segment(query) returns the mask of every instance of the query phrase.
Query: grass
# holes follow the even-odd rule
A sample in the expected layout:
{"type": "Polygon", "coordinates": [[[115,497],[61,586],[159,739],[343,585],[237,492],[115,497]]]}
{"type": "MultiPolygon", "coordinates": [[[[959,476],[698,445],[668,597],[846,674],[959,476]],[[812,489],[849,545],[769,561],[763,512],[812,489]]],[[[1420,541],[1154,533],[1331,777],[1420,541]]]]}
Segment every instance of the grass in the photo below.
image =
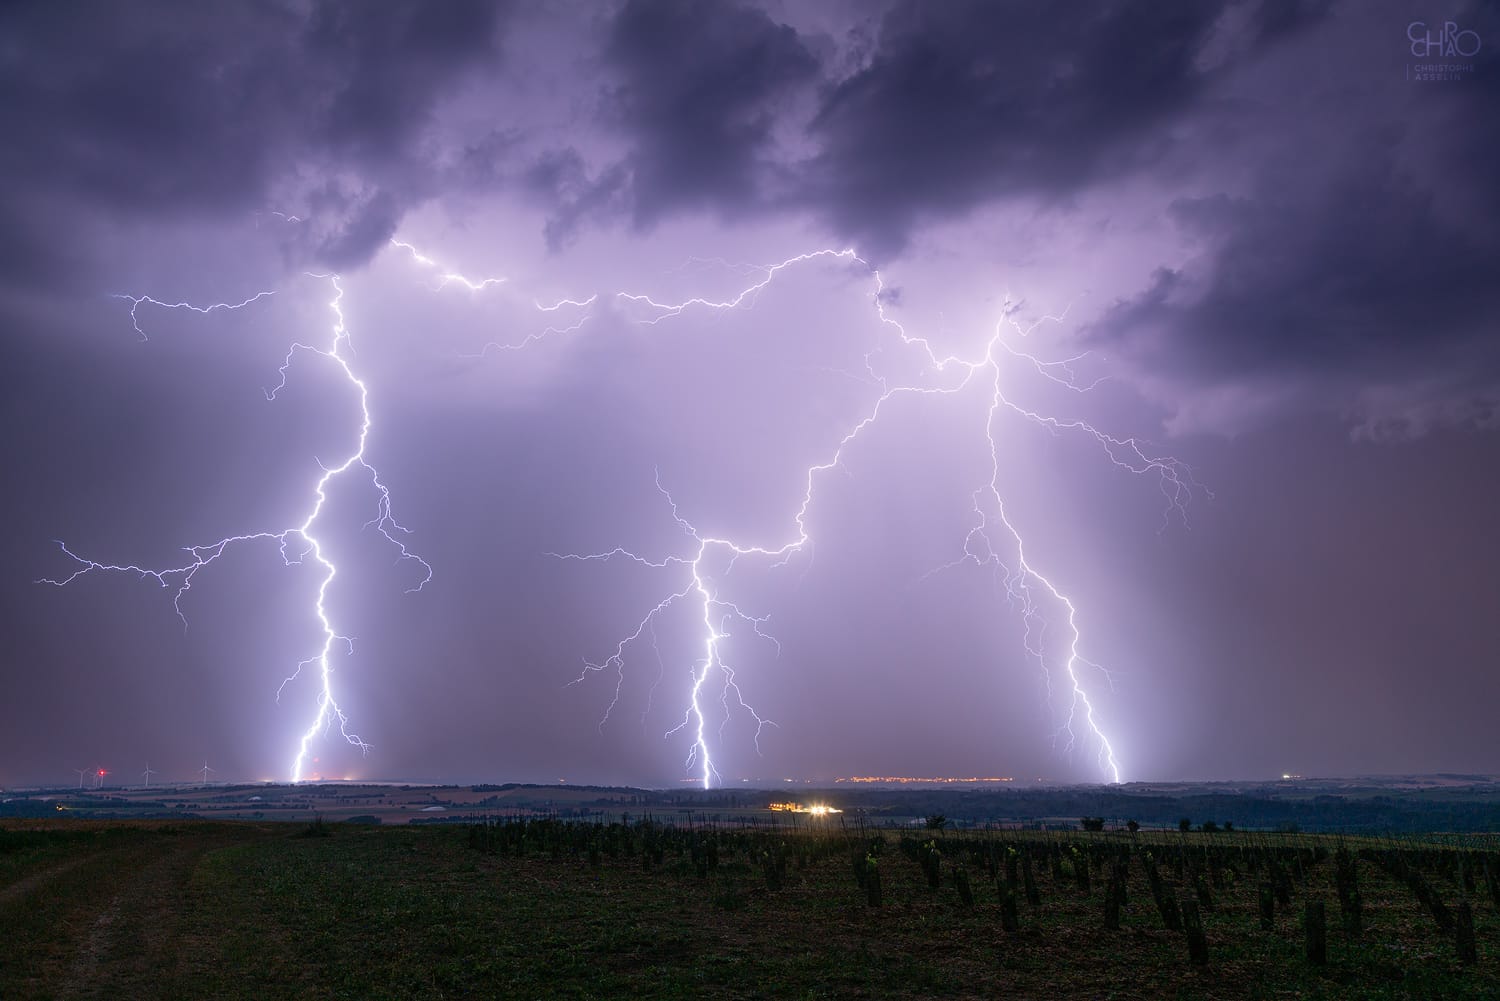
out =
{"type": "MultiPolygon", "coordinates": [[[[137,998],[882,998],[886,997],[1275,998],[1500,998],[1500,918],[1481,885],[1471,894],[1480,962],[1468,969],[1407,886],[1368,863],[1358,865],[1366,931],[1351,939],[1340,928],[1332,858],[1308,862],[1272,932],[1259,930],[1256,880],[1243,870],[1213,891],[1214,908],[1203,915],[1211,952],[1208,967],[1190,967],[1183,936],[1163,930],[1138,860],[1131,864],[1119,931],[1103,927],[1106,868],[1095,865],[1090,894],[1080,891],[1069,857],[1058,880],[1045,860],[1036,864],[1041,906],[1020,902],[1020,932],[1009,936],[1000,929],[1000,892],[983,862],[983,836],[936,835],[944,859],[941,887],[932,890],[919,864],[902,854],[896,833],[862,832],[877,845],[883,907],[867,907],[851,863],[852,844],[838,834],[721,830],[717,856],[704,875],[685,832],[661,831],[644,841],[637,827],[595,853],[583,847],[599,830],[534,824],[524,840],[472,834],[460,826],[390,827],[320,824],[314,837],[295,825],[200,823],[9,829],[0,841],[0,998],[132,997],[137,998]],[[1329,963],[1316,969],[1303,960],[1300,915],[1307,899],[1327,900],[1329,963]],[[952,878],[952,862],[965,857],[975,904],[963,907],[952,878]],[[770,890],[764,858],[780,850],[787,856],[780,890],[770,890]]],[[[1019,844],[1109,845],[1109,836],[1007,835],[1019,844]]],[[[1463,894],[1458,880],[1434,862],[1427,878],[1452,907],[1463,894]]],[[[1206,839],[1172,834],[1152,841],[1159,856],[1206,839]]],[[[1213,837],[1224,850],[1269,841],[1265,836],[1213,837]]],[[[1194,893],[1165,862],[1160,871],[1175,894],[1194,893]]],[[[1305,836],[1284,843],[1317,847],[1305,836]]]]}

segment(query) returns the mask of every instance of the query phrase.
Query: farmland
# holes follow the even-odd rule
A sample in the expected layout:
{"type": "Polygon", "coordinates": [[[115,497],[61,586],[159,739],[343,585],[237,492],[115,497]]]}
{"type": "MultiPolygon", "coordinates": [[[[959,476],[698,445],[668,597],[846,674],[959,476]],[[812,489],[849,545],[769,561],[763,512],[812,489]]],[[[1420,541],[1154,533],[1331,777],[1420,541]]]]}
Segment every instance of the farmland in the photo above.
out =
{"type": "Polygon", "coordinates": [[[743,822],[693,826],[638,818],[627,824],[519,818],[437,825],[75,820],[8,821],[0,842],[0,997],[342,998],[561,997],[819,997],[1412,998],[1500,996],[1500,846],[1484,836],[1437,841],[1256,833],[891,830],[830,818],[790,827],[743,822]],[[1322,911],[1321,956],[1312,948],[1307,923],[1322,911]]]}

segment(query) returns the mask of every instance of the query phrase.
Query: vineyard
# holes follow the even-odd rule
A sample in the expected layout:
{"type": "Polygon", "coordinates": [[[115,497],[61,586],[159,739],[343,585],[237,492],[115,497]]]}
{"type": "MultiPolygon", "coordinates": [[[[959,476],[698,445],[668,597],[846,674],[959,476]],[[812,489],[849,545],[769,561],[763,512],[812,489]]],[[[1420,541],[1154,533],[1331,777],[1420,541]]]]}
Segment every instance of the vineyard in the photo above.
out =
{"type": "Polygon", "coordinates": [[[1380,839],[1250,833],[889,830],[826,819],[800,827],[515,819],[385,829],[330,825],[182,824],[64,830],[20,827],[0,832],[0,997],[360,998],[535,997],[858,997],[1369,998],[1500,997],[1500,845],[1488,839],[1380,839]]]}

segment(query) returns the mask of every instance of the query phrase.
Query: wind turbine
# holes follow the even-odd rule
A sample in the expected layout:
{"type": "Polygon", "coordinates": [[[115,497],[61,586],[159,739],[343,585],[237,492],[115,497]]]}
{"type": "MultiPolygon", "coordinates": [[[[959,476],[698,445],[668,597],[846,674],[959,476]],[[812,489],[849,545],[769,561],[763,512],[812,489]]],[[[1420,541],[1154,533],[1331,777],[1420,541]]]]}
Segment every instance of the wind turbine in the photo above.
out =
{"type": "Polygon", "coordinates": [[[145,780],[144,787],[149,789],[149,783],[151,775],[156,773],[156,770],[151,769],[148,760],[143,775],[145,780]]]}
{"type": "Polygon", "coordinates": [[[79,785],[78,787],[81,791],[84,787],[84,776],[88,773],[89,769],[73,769],[79,775],[79,785]]]}
{"type": "Polygon", "coordinates": [[[217,771],[211,768],[210,767],[205,759],[205,763],[201,770],[203,778],[202,779],[202,784],[206,786],[208,783],[208,777],[211,772],[217,771]]]}
{"type": "Polygon", "coordinates": [[[107,770],[101,767],[97,767],[95,773],[95,784],[94,788],[98,789],[102,788],[104,778],[107,774],[107,770]]]}

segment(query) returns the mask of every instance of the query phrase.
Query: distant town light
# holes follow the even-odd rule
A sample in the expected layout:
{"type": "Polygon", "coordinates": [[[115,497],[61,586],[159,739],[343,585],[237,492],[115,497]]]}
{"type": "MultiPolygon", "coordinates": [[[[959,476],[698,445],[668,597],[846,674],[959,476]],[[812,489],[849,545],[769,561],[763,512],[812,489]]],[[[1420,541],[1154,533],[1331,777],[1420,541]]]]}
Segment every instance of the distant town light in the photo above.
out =
{"type": "Polygon", "coordinates": [[[928,777],[893,776],[852,776],[835,778],[835,783],[880,784],[974,784],[1007,783],[1014,781],[1013,776],[1001,777],[997,776],[985,777],[974,776],[966,777],[948,777],[944,776],[928,777]]]}
{"type": "Polygon", "coordinates": [[[823,816],[840,813],[841,809],[822,804],[803,805],[795,802],[785,801],[774,801],[768,804],[768,809],[774,812],[785,812],[806,814],[814,816],[823,816]]]}

